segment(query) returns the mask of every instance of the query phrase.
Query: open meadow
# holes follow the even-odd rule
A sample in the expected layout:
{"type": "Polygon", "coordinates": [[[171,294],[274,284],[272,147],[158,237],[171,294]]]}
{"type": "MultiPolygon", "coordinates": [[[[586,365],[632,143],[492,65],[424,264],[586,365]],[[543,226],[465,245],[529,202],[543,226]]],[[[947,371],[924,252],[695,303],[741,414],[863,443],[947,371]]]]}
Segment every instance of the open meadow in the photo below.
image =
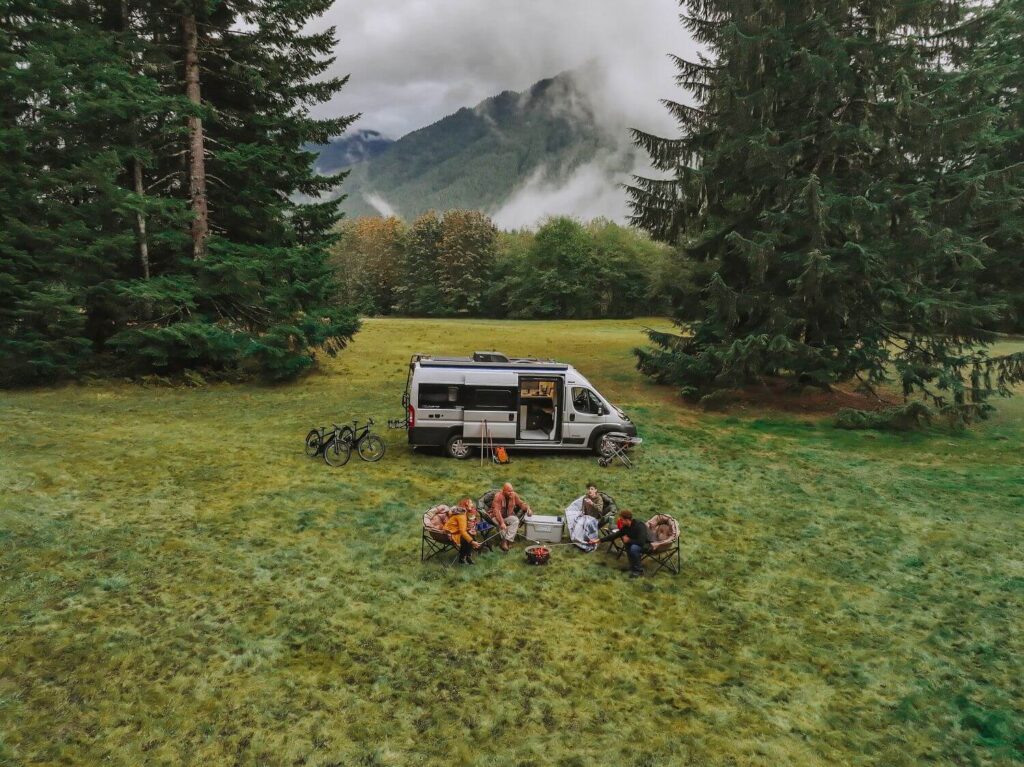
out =
{"type": "Polygon", "coordinates": [[[349,350],[300,383],[280,387],[216,384],[195,389],[103,383],[0,394],[0,765],[485,765],[502,766],[809,765],[1012,765],[1024,760],[1024,400],[999,401],[994,418],[964,433],[840,432],[819,416],[778,413],[707,414],[681,405],[670,389],[650,385],[633,369],[643,321],[513,322],[369,319],[349,350]],[[516,454],[507,468],[409,450],[403,432],[385,430],[386,419],[402,417],[401,397],[411,352],[461,353],[490,348],[569,361],[635,420],[646,445],[637,468],[599,468],[591,454],[516,454]],[[419,563],[421,514],[432,503],[478,495],[508,478],[539,513],[559,513],[591,480],[644,518],[660,509],[676,515],[683,529],[683,572],[631,581],[624,560],[557,547],[547,568],[528,568],[521,551],[482,554],[472,569],[419,563]],[[302,439],[312,425],[375,417],[389,448],[383,461],[332,468],[303,456],[302,439]]]}

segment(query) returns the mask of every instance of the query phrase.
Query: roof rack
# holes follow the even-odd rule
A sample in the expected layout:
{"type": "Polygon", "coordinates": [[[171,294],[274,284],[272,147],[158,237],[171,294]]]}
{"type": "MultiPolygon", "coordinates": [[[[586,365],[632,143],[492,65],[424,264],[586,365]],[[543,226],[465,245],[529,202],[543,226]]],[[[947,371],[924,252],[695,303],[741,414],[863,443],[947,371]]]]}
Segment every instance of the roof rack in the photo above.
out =
{"type": "Polygon", "coordinates": [[[432,367],[441,366],[459,366],[472,365],[510,367],[521,366],[537,366],[567,368],[567,364],[555,360],[530,357],[510,357],[500,352],[490,351],[475,351],[472,356],[458,356],[436,355],[420,353],[413,354],[410,363],[410,368],[417,363],[423,363],[432,367]]]}

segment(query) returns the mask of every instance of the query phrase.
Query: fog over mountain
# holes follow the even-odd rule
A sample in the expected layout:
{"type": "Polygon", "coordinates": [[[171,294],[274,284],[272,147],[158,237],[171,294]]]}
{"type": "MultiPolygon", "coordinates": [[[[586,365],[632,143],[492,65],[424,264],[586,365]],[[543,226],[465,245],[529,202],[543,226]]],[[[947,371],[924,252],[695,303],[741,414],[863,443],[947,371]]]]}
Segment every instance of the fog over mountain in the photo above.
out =
{"type": "Polygon", "coordinates": [[[658,99],[679,97],[668,52],[687,55],[696,48],[679,22],[675,0],[561,0],[557,3],[537,0],[399,0],[373,4],[338,0],[317,24],[318,28],[334,24],[340,41],[332,74],[351,74],[351,81],[335,101],[317,107],[318,114],[363,113],[356,127],[375,130],[395,139],[505,91],[524,92],[537,82],[568,70],[587,73],[579,85],[585,90],[595,131],[611,137],[610,143],[588,163],[560,172],[532,172],[506,201],[492,212],[508,225],[528,224],[542,214],[607,215],[620,220],[626,214],[622,191],[614,185],[627,179],[633,165],[628,130],[631,126],[657,132],[673,131],[673,124],[658,99]]]}

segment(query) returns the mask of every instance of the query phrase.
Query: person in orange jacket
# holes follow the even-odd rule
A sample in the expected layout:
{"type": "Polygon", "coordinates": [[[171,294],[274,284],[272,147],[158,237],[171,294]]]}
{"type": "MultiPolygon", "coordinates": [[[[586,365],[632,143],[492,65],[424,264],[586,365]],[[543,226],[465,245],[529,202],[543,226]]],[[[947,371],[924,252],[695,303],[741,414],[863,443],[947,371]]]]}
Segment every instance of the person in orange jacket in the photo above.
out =
{"type": "Polygon", "coordinates": [[[480,548],[481,544],[475,541],[470,532],[467,517],[468,513],[476,514],[476,509],[471,499],[465,497],[457,506],[452,509],[452,514],[444,524],[444,528],[451,538],[453,544],[459,547],[459,564],[474,564],[471,553],[480,548]]]}

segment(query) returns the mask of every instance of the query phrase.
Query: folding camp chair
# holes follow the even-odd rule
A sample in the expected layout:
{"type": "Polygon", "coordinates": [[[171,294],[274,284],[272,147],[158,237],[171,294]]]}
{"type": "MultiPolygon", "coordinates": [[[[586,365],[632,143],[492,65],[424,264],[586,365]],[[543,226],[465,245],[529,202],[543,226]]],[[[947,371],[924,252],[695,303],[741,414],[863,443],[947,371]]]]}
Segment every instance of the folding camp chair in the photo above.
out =
{"type": "MultiPolygon", "coordinates": [[[[641,555],[641,564],[648,560],[655,564],[652,576],[664,568],[675,574],[679,574],[681,567],[681,556],[679,540],[680,535],[678,522],[672,517],[665,514],[657,514],[646,523],[649,532],[650,542],[650,549],[641,555]]],[[[607,553],[614,553],[618,559],[625,553],[625,546],[619,537],[609,542],[607,553]]]]}
{"type": "Polygon", "coordinates": [[[450,535],[442,528],[448,516],[448,506],[440,505],[430,509],[423,514],[423,525],[421,541],[421,563],[438,557],[446,567],[454,564],[458,557],[458,550],[453,543],[450,535]],[[445,554],[450,551],[456,554],[452,561],[446,561],[445,554]]]}
{"type": "Polygon", "coordinates": [[[610,527],[618,513],[618,506],[612,497],[606,493],[598,491],[604,502],[602,513],[602,518],[599,522],[599,529],[602,536],[610,531],[610,527]]]}

